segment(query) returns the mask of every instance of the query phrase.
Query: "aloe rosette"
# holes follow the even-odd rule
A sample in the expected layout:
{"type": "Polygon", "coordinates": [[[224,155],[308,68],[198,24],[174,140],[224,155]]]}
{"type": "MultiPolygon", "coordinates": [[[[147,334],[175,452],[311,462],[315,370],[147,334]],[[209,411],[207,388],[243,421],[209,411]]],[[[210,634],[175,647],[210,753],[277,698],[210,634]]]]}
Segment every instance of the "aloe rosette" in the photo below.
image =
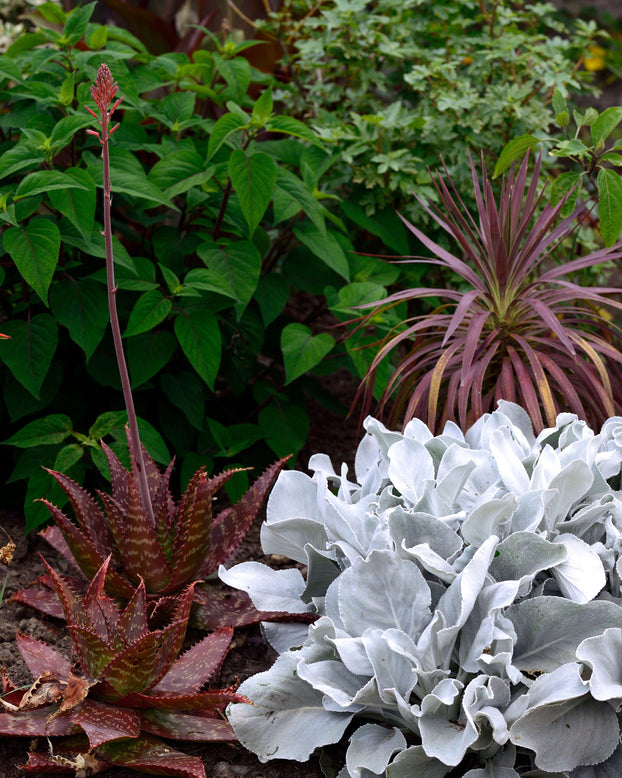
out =
{"type": "Polygon", "coordinates": [[[309,462],[311,473],[283,471],[271,493],[261,539],[265,553],[286,555],[304,568],[273,570],[255,561],[220,570],[222,580],[249,593],[256,607],[316,615],[314,624],[264,623],[264,633],[279,655],[272,668],[246,680],[239,689],[254,705],[231,704],[226,711],[240,741],[263,761],[280,758],[304,761],[317,749],[350,736],[340,777],[437,778],[520,778],[604,778],[622,773],[619,657],[622,652],[622,417],[610,418],[597,434],[573,414],[565,413],[536,437],[526,411],[502,400],[497,411],[484,416],[464,433],[451,421],[436,436],[418,419],[397,433],[370,417],[356,455],[354,475],[334,469],[328,457],[316,454],[309,462]]]}
{"type": "MultiPolygon", "coordinates": [[[[204,469],[196,471],[179,503],[173,500],[169,488],[172,464],[162,473],[143,449],[143,458],[154,518],[151,522],[141,499],[132,440],[128,433],[131,469],[126,469],[108,446],[102,444],[111,474],[111,494],[97,492],[102,505],[88,492],[62,473],[50,471],[69,499],[75,518],[75,522],[53,504],[44,500],[56,524],[43,530],[41,534],[84,577],[73,582],[82,589],[109,556],[110,568],[105,582],[107,593],[124,601],[130,600],[139,581],[143,580],[148,599],[176,595],[191,583],[205,580],[236,551],[261,507],[265,497],[288,458],[277,461],[260,476],[235,505],[213,514],[214,495],[238,471],[233,469],[209,478],[204,469]]],[[[244,593],[223,590],[216,582],[199,583],[194,587],[193,625],[206,629],[249,624],[271,617],[271,614],[259,614],[244,593]]],[[[37,586],[17,592],[15,599],[57,617],[63,617],[62,607],[48,577],[44,577],[37,586]]]]}
{"type": "Polygon", "coordinates": [[[77,595],[66,580],[46,564],[48,574],[61,602],[77,660],[77,667],[45,643],[24,635],[17,635],[18,648],[35,681],[29,690],[18,689],[4,676],[4,694],[0,700],[5,712],[0,713],[0,735],[67,737],[67,748],[62,740],[48,753],[32,753],[24,769],[31,772],[76,772],[82,767],[90,775],[114,765],[130,767],[144,773],[204,778],[205,772],[200,759],[176,751],[158,738],[207,741],[236,739],[232,729],[221,714],[227,702],[245,702],[245,698],[230,689],[202,688],[218,673],[230,644],[233,628],[218,629],[181,654],[192,603],[194,585],[190,585],[172,604],[168,597],[157,601],[149,614],[146,587],[141,580],[123,610],[104,591],[105,579],[110,572],[108,559],[96,573],[82,598],[77,595]]]}

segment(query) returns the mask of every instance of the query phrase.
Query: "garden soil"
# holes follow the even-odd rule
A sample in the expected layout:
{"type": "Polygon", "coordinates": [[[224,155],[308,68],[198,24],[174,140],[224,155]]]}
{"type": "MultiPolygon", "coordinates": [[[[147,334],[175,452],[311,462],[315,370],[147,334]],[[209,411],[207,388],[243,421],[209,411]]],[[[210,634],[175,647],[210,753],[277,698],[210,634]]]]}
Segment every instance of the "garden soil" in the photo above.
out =
{"type": "MultiPolygon", "coordinates": [[[[69,658],[71,645],[64,623],[11,601],[11,595],[44,573],[39,553],[60,572],[66,572],[68,565],[35,533],[23,536],[24,519],[18,512],[0,512],[0,524],[16,545],[13,561],[9,566],[6,588],[0,608],[0,666],[4,666],[12,680],[18,685],[29,685],[32,679],[17,649],[14,639],[17,631],[45,641],[69,658]]],[[[239,744],[219,744],[181,743],[176,740],[173,747],[202,758],[207,778],[321,778],[324,774],[319,765],[319,756],[314,756],[305,764],[275,759],[264,764],[239,744]]],[[[305,470],[311,453],[329,453],[337,471],[344,460],[351,466],[359,437],[358,415],[348,418],[327,411],[310,397],[308,408],[310,427],[307,443],[297,459],[297,468],[305,470]]],[[[249,676],[268,669],[276,657],[276,653],[265,644],[258,626],[236,630],[232,646],[221,671],[220,686],[237,685],[249,676]]],[[[31,738],[0,737],[0,778],[14,778],[27,775],[18,768],[25,763],[31,738]]],[[[253,559],[277,567],[287,566],[287,560],[267,557],[262,552],[259,538],[260,514],[234,558],[235,563],[253,559]]],[[[357,386],[345,371],[323,380],[333,395],[340,397],[346,408],[353,397],[357,386]]],[[[122,768],[114,768],[99,774],[108,778],[135,778],[139,773],[122,768]]],[[[342,761],[342,748],[338,747],[332,756],[338,769],[342,761]]],[[[190,644],[201,638],[202,632],[189,636],[190,644]]],[[[41,751],[48,747],[44,740],[37,745],[41,751]]],[[[0,546],[7,542],[0,537],[0,546]]]]}

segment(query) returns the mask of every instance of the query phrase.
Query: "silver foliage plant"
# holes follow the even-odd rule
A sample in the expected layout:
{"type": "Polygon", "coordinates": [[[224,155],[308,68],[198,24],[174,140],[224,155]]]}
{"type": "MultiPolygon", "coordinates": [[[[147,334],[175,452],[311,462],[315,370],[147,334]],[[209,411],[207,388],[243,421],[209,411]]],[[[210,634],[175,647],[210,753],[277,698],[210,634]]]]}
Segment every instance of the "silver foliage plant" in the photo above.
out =
{"type": "Polygon", "coordinates": [[[356,457],[354,483],[344,465],[338,474],[325,454],[310,458],[311,477],[295,470],[281,473],[270,497],[261,540],[266,554],[282,554],[306,566],[305,576],[296,568],[275,571],[255,561],[220,570],[221,580],[248,593],[259,610],[317,613],[315,623],[264,623],[265,636],[280,654],[271,669],[247,679],[239,689],[254,705],[230,704],[227,714],[240,741],[264,762],[274,757],[305,761],[316,748],[350,738],[340,778],[441,778],[446,775],[480,778],[556,777],[605,778],[622,775],[620,732],[622,699],[622,494],[619,487],[622,458],[622,418],[610,418],[597,435],[573,414],[560,414],[555,425],[535,437],[527,413],[516,405],[501,400],[497,411],[483,417],[464,434],[451,422],[435,437],[422,422],[413,419],[401,434],[368,417],[356,457]]]}

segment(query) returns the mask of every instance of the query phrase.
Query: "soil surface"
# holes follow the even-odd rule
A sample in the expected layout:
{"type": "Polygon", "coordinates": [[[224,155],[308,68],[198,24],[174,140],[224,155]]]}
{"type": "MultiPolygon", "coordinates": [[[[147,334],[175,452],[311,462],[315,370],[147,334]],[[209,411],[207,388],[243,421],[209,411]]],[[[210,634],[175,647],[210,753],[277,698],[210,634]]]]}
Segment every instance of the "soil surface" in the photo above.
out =
{"type": "MultiPolygon", "coordinates": [[[[48,562],[60,572],[66,572],[66,563],[35,533],[23,536],[24,520],[20,513],[0,512],[0,524],[16,545],[13,560],[7,569],[0,566],[0,588],[6,575],[6,587],[0,607],[0,666],[5,667],[12,681],[18,685],[31,685],[32,679],[17,649],[14,639],[17,631],[30,635],[46,642],[70,658],[71,643],[63,622],[40,614],[11,600],[13,594],[30,583],[45,571],[37,553],[42,552],[48,562]]],[[[182,743],[175,741],[172,745],[177,749],[202,758],[208,778],[321,778],[324,774],[319,765],[319,756],[315,755],[305,764],[274,759],[265,765],[239,744],[202,743],[182,743]]],[[[328,453],[337,471],[344,460],[351,468],[359,437],[358,417],[347,418],[327,411],[310,397],[308,408],[310,427],[307,443],[296,461],[298,469],[304,470],[312,453],[328,453]]],[[[277,655],[264,641],[258,625],[236,631],[232,646],[223,666],[219,686],[237,685],[250,676],[269,668],[277,655]]],[[[18,768],[26,762],[26,753],[30,745],[30,738],[0,737],[0,778],[15,778],[26,775],[18,768]]],[[[260,514],[234,558],[235,562],[255,560],[282,567],[284,561],[264,556],[259,540],[260,514]]],[[[330,376],[331,391],[346,407],[354,396],[356,384],[346,371],[330,376]]],[[[114,768],[99,774],[113,778],[135,778],[139,773],[122,768],[114,768]]],[[[338,770],[342,764],[341,755],[334,751],[333,756],[338,770]]],[[[190,635],[190,642],[196,642],[203,634],[190,635]]],[[[38,750],[45,750],[48,744],[39,742],[38,750]]],[[[8,541],[0,536],[0,546],[8,541]]]]}

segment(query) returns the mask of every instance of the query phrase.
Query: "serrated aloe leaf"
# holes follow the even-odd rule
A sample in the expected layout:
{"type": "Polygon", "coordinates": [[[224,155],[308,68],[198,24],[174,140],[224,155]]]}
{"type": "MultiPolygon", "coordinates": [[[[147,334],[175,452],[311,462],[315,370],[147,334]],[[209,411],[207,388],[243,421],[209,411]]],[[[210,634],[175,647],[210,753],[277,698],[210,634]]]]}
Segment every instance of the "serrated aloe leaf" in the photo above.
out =
{"type": "Polygon", "coordinates": [[[68,497],[80,529],[92,540],[99,553],[105,558],[113,549],[113,540],[104,513],[88,492],[65,475],[52,470],[48,470],[68,497]]]}
{"type": "Polygon", "coordinates": [[[126,643],[131,643],[143,637],[148,631],[148,626],[146,608],[146,604],[147,600],[145,586],[142,580],[134,593],[134,594],[121,614],[117,625],[119,633],[123,638],[126,643]]]}
{"type": "Polygon", "coordinates": [[[109,705],[92,700],[85,700],[72,714],[71,719],[74,724],[79,725],[88,737],[90,749],[96,748],[104,743],[121,738],[137,738],[140,733],[140,719],[136,712],[109,705]]]}
{"type": "Polygon", "coordinates": [[[232,639],[233,628],[225,628],[214,632],[193,646],[177,658],[164,677],[151,689],[151,693],[182,692],[190,692],[197,691],[214,675],[220,670],[232,639]]]}
{"type": "Polygon", "coordinates": [[[37,678],[45,672],[49,672],[61,681],[69,677],[72,667],[69,661],[45,643],[27,635],[16,634],[16,644],[33,678],[37,678]]]}
{"type": "Polygon", "coordinates": [[[121,705],[143,710],[153,709],[177,711],[193,711],[200,715],[222,712],[228,703],[249,703],[248,699],[231,688],[224,688],[191,693],[178,693],[174,692],[162,693],[145,693],[133,692],[121,699],[121,705]]]}
{"type": "Polygon", "coordinates": [[[261,761],[276,758],[294,759],[304,763],[317,747],[337,742],[341,739],[354,714],[328,711],[323,707],[323,695],[297,676],[297,665],[300,657],[298,652],[287,652],[279,656],[271,668],[248,679],[237,690],[250,700],[252,704],[233,704],[228,707],[227,714],[237,736],[241,743],[259,756],[261,761]]]}
{"type": "Polygon", "coordinates": [[[42,558],[43,563],[61,602],[68,625],[86,625],[86,621],[80,601],[74,592],[65,580],[57,572],[52,569],[46,561],[42,558]]]}
{"type": "Polygon", "coordinates": [[[191,610],[194,591],[194,583],[186,588],[182,594],[173,598],[174,608],[171,619],[171,623],[162,631],[162,639],[159,657],[159,672],[152,677],[151,685],[155,686],[166,673],[181,651],[187,628],[191,610]]]}
{"type": "Polygon", "coordinates": [[[183,778],[205,778],[205,771],[201,759],[174,750],[167,744],[151,736],[142,736],[135,740],[129,740],[117,741],[105,744],[98,749],[98,753],[115,765],[127,767],[149,774],[179,776],[183,778]]]}
{"type": "Polygon", "coordinates": [[[246,534],[261,507],[268,492],[282,469],[290,457],[288,456],[276,462],[265,471],[253,484],[233,507],[218,514],[213,523],[210,548],[200,569],[200,577],[205,577],[215,570],[233,554],[246,534]]]}
{"type": "Polygon", "coordinates": [[[115,657],[116,651],[97,635],[92,629],[84,627],[67,624],[72,637],[74,646],[81,665],[85,672],[95,679],[99,678],[106,667],[115,657]]]}
{"type": "Polygon", "coordinates": [[[11,713],[5,712],[0,714],[0,735],[40,737],[53,736],[64,736],[78,733],[81,731],[79,727],[73,724],[68,713],[58,715],[50,720],[50,708],[46,707],[24,712],[11,713]]]}
{"type": "Polygon", "coordinates": [[[162,642],[167,631],[174,629],[171,625],[166,630],[147,633],[112,658],[102,670],[102,678],[113,687],[121,698],[134,691],[141,691],[150,687],[155,677],[161,668],[162,656],[162,642]]]}
{"type": "Polygon", "coordinates": [[[11,599],[33,608],[45,614],[55,618],[64,619],[64,612],[61,604],[56,592],[48,589],[36,588],[32,587],[18,591],[11,599]]]}
{"type": "MultiPolygon", "coordinates": [[[[25,772],[38,774],[58,772],[59,768],[58,757],[64,758],[75,765],[78,758],[85,765],[86,765],[93,775],[110,767],[110,763],[101,760],[92,755],[79,750],[74,749],[67,751],[65,747],[60,750],[55,750],[53,754],[28,751],[28,759],[27,763],[19,768],[25,772]]],[[[88,744],[85,737],[81,736],[84,740],[84,749],[88,748],[88,744]]]]}
{"type": "Polygon", "coordinates": [[[180,740],[209,742],[214,741],[234,741],[238,739],[228,721],[218,718],[212,718],[173,711],[149,710],[141,713],[141,722],[143,730],[153,735],[180,740]]]}
{"type": "Polygon", "coordinates": [[[88,624],[98,635],[107,644],[114,648],[121,648],[122,644],[117,635],[117,626],[120,615],[116,604],[104,591],[105,581],[109,566],[110,557],[108,557],[92,579],[82,600],[82,607],[88,624]]]}

